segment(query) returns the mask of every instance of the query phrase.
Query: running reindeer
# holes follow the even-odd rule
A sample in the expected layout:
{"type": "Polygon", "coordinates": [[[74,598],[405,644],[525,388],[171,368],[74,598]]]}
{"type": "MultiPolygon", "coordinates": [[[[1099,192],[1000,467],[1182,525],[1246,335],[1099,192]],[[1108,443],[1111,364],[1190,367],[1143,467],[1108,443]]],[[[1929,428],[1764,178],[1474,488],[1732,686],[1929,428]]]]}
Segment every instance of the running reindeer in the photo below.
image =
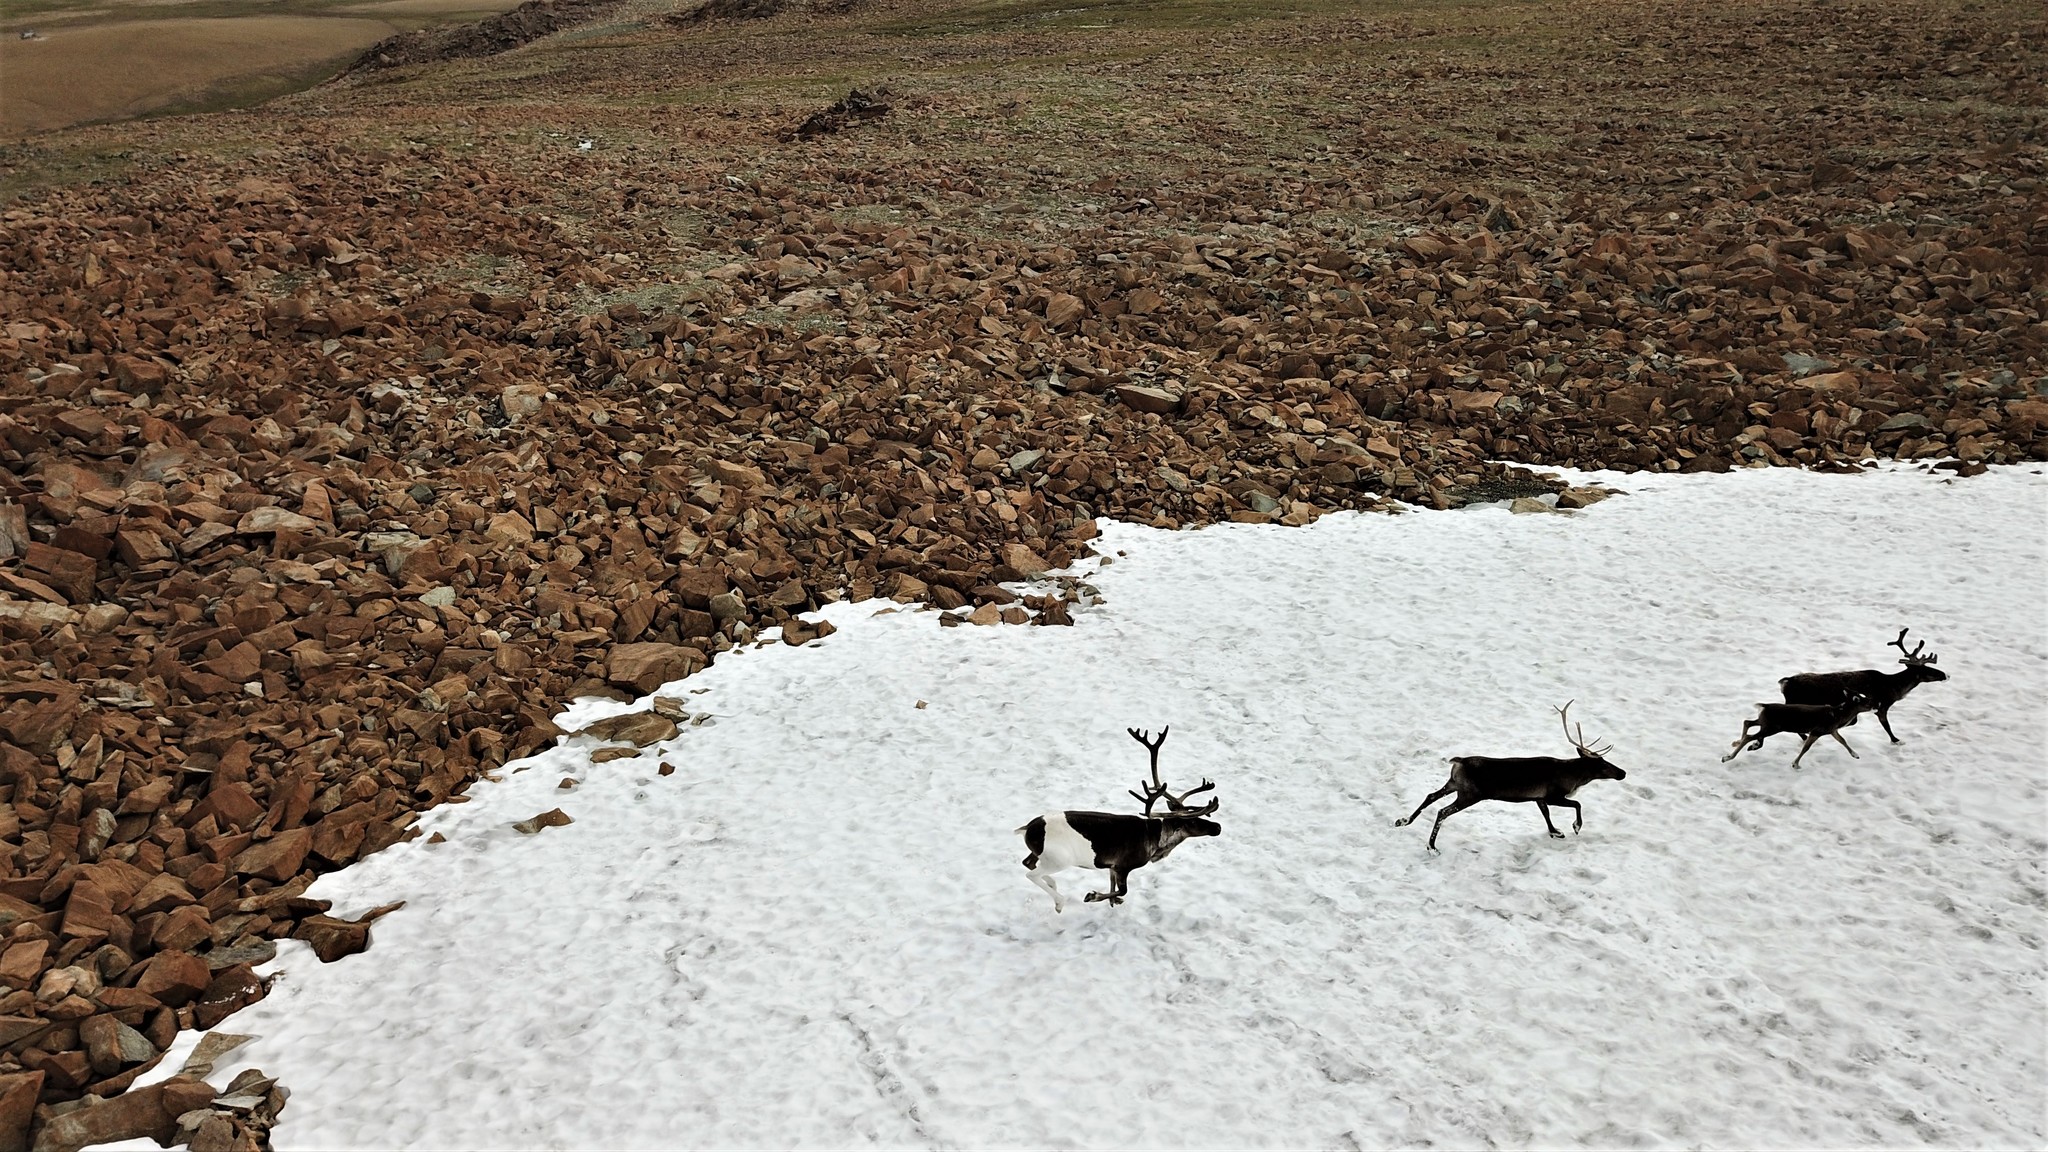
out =
{"type": "Polygon", "coordinates": [[[1724,763],[1746,750],[1757,750],[1768,737],[1782,733],[1795,733],[1805,738],[1792,765],[1796,769],[1808,750],[1823,736],[1833,736],[1853,758],[1860,758],[1840,733],[1840,729],[1855,724],[1858,716],[1872,706],[1860,695],[1852,694],[1837,702],[1828,704],[1758,703],[1759,715],[1744,722],[1741,734],[1729,752],[1721,758],[1724,763]]]}
{"type": "Polygon", "coordinates": [[[1044,814],[1016,830],[1023,834],[1029,853],[1022,862],[1030,880],[1053,896],[1056,912],[1063,911],[1064,901],[1050,875],[1071,868],[1101,869],[1110,872],[1110,891],[1086,893],[1086,902],[1102,900],[1118,906],[1127,892],[1128,873],[1163,858],[1186,839],[1220,835],[1220,825],[1205,818],[1216,811],[1220,801],[1213,796],[1202,808],[1188,805],[1188,798],[1216,787],[1206,777],[1200,785],[1175,796],[1159,777],[1158,756],[1170,727],[1152,739],[1149,733],[1127,728],[1129,735],[1147,748],[1151,759],[1151,780],[1129,793],[1145,807],[1143,816],[1074,810],[1044,814]],[[1170,809],[1164,816],[1152,816],[1153,805],[1163,798],[1170,809]]]}
{"type": "Polygon", "coordinates": [[[1603,759],[1612,746],[1593,747],[1586,742],[1581,725],[1576,731],[1567,718],[1570,702],[1558,711],[1567,738],[1578,754],[1573,758],[1539,757],[1498,758],[1490,757],[1459,757],[1449,760],[1452,771],[1445,785],[1428,796],[1409,817],[1395,821],[1396,828],[1408,825],[1439,799],[1456,791],[1458,800],[1438,813],[1426,847],[1436,852],[1436,839],[1442,823],[1449,816],[1486,800],[1536,803],[1552,838],[1564,838],[1552,822],[1549,809],[1553,804],[1574,809],[1574,834],[1581,830],[1584,817],[1579,803],[1571,797],[1585,784],[1596,779],[1625,780],[1625,772],[1603,759]]]}
{"type": "Polygon", "coordinates": [[[1933,655],[1921,656],[1926,641],[1920,642],[1909,652],[1903,643],[1910,629],[1904,627],[1892,644],[1901,651],[1903,670],[1892,673],[1872,669],[1826,673],[1809,673],[1782,678],[1779,683],[1786,704],[1831,707],[1841,707],[1854,697],[1861,697],[1866,703],[1864,709],[1874,711],[1888,737],[1895,743],[1901,742],[1889,727],[1888,710],[1921,683],[1946,681],[1947,675],[1934,666],[1939,657],[1933,655]]]}

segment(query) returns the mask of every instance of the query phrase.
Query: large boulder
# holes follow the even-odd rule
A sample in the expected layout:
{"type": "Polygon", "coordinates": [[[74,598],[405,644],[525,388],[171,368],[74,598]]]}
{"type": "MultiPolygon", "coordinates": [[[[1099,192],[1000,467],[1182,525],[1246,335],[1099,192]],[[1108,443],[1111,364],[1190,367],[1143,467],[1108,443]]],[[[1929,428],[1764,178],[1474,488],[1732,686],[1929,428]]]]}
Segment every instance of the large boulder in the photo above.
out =
{"type": "Polygon", "coordinates": [[[633,688],[640,692],[650,692],[666,683],[681,679],[702,668],[705,664],[703,653],[694,647],[657,642],[642,642],[615,646],[610,652],[607,664],[607,679],[614,685],[633,688]]]}
{"type": "Polygon", "coordinates": [[[167,1006],[180,1007],[206,990],[212,981],[212,972],[206,962],[191,954],[177,951],[163,951],[152,958],[135,986],[138,991],[153,997],[167,1006]]]}
{"type": "Polygon", "coordinates": [[[314,832],[311,828],[299,827],[282,832],[270,839],[249,847],[234,858],[232,868],[236,873],[280,883],[291,878],[297,873],[314,842],[314,832]]]}
{"type": "Polygon", "coordinates": [[[576,734],[590,736],[601,741],[630,743],[638,747],[645,747],[674,737],[679,730],[675,723],[654,712],[636,712],[607,717],[582,729],[576,734]]]}

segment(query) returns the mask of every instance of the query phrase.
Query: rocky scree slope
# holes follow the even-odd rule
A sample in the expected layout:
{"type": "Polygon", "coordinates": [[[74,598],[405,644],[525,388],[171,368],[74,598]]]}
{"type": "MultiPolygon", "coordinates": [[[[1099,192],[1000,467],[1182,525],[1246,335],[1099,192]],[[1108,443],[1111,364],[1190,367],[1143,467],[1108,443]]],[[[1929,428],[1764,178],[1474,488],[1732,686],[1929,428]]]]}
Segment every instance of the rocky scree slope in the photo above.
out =
{"type": "MultiPolygon", "coordinates": [[[[943,169],[916,195],[846,169],[748,181],[683,166],[659,179],[571,156],[550,173],[504,169],[424,147],[381,151],[311,145],[273,155],[261,176],[189,158],[120,184],[49,191],[0,213],[0,220],[0,947],[0,1131],[50,1130],[152,1066],[180,1029],[211,1026],[264,992],[253,971],[285,936],[311,940],[329,960],[364,946],[368,931],[302,895],[314,877],[405,837],[415,813],[559,735],[548,718],[576,694],[642,694],[779,625],[790,643],[817,635],[795,617],[829,599],[885,596],[987,621],[1062,623],[1070,594],[1020,598],[1001,587],[1081,555],[1100,515],[1180,527],[1229,519],[1300,524],[1333,509],[1434,508],[1558,487],[1494,461],[1663,471],[1921,458],[1958,470],[2048,456],[2041,293],[2048,215],[2037,193],[1984,188],[1967,212],[1921,213],[1909,187],[1885,220],[1852,219],[1817,168],[1686,214],[1629,215],[1582,197],[1551,203],[1450,185],[1361,193],[1349,179],[1238,175],[1175,182],[1097,181],[1095,223],[1053,235],[863,222],[848,208],[983,196],[984,175],[943,169]],[[682,269],[649,267],[648,221],[675,211],[708,221],[682,269]],[[535,209],[546,181],[603,190],[579,227],[535,209]],[[1286,222],[1331,206],[1375,213],[1402,226],[1338,234],[1286,222]],[[482,252],[519,270],[519,290],[477,291],[453,271],[482,252]]],[[[125,1107],[150,1132],[198,1097],[186,1080],[125,1107]]],[[[254,1110],[217,1123],[209,1139],[255,1140],[254,1110]]]]}

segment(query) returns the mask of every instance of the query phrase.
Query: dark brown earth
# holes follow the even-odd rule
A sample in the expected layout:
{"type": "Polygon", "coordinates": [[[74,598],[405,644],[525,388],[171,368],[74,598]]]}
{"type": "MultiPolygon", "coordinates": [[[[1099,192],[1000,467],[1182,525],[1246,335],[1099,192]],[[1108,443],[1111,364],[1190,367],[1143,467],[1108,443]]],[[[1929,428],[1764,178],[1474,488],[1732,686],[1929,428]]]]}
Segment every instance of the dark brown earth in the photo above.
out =
{"type": "MultiPolygon", "coordinates": [[[[0,217],[0,1102],[0,1150],[88,1115],[161,1133],[174,1104],[118,1096],[182,1028],[211,1026],[264,991],[250,970],[290,935],[340,959],[370,939],[303,894],[312,878],[406,837],[415,814],[558,735],[549,718],[576,694],[641,694],[780,624],[827,600],[888,596],[986,620],[1066,622],[1068,603],[1000,587],[1083,555],[1101,515],[1179,527],[1229,520],[1303,524],[1332,509],[1432,509],[1558,487],[1516,465],[1691,471],[1911,460],[1957,472],[2048,456],[2043,16],[2032,4],[1584,2],[1566,5],[922,5],[548,38],[498,57],[318,90],[248,115],[93,129],[0,153],[14,196],[0,217]],[[891,113],[786,141],[819,108],[886,83],[891,113]]],[[[259,1140],[264,1116],[221,1111],[208,1140],[259,1140]]]]}
{"type": "Polygon", "coordinates": [[[512,10],[481,21],[444,28],[419,29],[395,35],[372,45],[344,71],[344,75],[395,67],[490,56],[506,52],[562,30],[589,23],[621,7],[621,0],[528,0],[512,10]]]}

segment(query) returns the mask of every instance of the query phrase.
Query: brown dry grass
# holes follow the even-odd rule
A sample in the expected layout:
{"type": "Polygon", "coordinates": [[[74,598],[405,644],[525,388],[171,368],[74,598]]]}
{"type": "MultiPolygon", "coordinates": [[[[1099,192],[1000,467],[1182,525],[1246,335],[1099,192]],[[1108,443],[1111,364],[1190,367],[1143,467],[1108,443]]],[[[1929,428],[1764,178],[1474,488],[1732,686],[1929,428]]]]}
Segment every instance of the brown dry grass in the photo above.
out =
{"type": "Polygon", "coordinates": [[[259,15],[241,18],[148,20],[50,29],[40,40],[0,42],[0,134],[21,135],[91,121],[130,117],[184,104],[204,103],[238,89],[293,83],[309,69],[359,50],[399,30],[386,19],[259,15]]]}
{"type": "Polygon", "coordinates": [[[367,46],[400,31],[485,17],[515,6],[520,0],[11,0],[0,14],[0,140],[66,127],[168,112],[208,111],[251,104],[319,82],[367,46]],[[31,30],[37,38],[24,41],[16,34],[31,30]]]}

